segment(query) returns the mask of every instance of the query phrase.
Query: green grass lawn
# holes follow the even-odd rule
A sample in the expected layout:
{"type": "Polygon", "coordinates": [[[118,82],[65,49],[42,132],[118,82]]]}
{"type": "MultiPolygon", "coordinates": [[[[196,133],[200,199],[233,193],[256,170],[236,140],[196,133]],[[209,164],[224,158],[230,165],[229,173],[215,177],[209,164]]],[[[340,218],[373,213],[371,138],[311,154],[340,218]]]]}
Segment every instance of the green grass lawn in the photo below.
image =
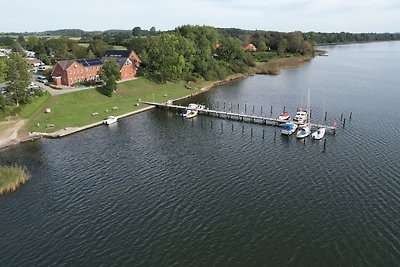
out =
{"type": "Polygon", "coordinates": [[[49,93],[46,93],[46,94],[40,97],[35,97],[32,102],[26,105],[24,105],[21,111],[20,116],[25,119],[27,119],[31,118],[38,109],[42,108],[47,101],[48,101],[51,96],[49,93]]]}
{"type": "Polygon", "coordinates": [[[126,47],[122,46],[114,45],[113,48],[115,50],[126,50],[126,47]]]}
{"type": "Polygon", "coordinates": [[[119,83],[117,88],[117,92],[111,97],[104,96],[95,89],[89,89],[51,97],[46,101],[37,113],[32,116],[27,126],[29,131],[52,132],[68,127],[79,127],[100,121],[110,115],[119,115],[140,109],[146,106],[142,104],[135,106],[139,99],[147,101],[165,102],[170,99],[174,99],[194,93],[204,86],[212,83],[210,82],[200,81],[191,85],[192,89],[185,88],[186,82],[183,82],[159,84],[151,81],[145,78],[140,79],[119,83]],[[50,113],[44,112],[47,107],[51,109],[50,113]],[[95,116],[91,115],[96,112],[99,114],[95,116]],[[113,109],[113,107],[118,107],[118,109],[113,109]],[[50,125],[55,127],[49,128],[50,125]]]}

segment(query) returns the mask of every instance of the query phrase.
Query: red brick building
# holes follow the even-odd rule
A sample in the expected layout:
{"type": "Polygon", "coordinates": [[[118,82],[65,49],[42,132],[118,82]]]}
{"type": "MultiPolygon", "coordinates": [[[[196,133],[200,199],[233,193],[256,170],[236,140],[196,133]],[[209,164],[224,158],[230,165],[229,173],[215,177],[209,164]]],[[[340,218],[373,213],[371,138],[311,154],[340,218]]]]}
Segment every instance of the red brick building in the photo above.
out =
{"type": "Polygon", "coordinates": [[[54,68],[51,75],[55,85],[61,85],[72,86],[77,83],[88,81],[97,80],[98,78],[98,72],[101,68],[103,66],[103,62],[98,58],[94,59],[83,59],[73,60],[59,61],[54,68]]]}
{"type": "Polygon", "coordinates": [[[134,51],[124,50],[107,50],[105,53],[103,59],[102,57],[103,62],[107,61],[108,59],[113,58],[115,61],[120,70],[121,74],[121,80],[125,80],[135,78],[137,69],[140,65],[140,60],[139,58],[134,51]]]}
{"type": "Polygon", "coordinates": [[[127,80],[135,77],[137,68],[140,66],[140,60],[134,51],[124,50],[107,50],[102,60],[98,58],[94,59],[84,59],[60,61],[56,64],[51,75],[55,85],[59,85],[72,86],[77,83],[88,81],[99,80],[98,73],[106,60],[113,58],[121,73],[121,80],[127,80]]]}

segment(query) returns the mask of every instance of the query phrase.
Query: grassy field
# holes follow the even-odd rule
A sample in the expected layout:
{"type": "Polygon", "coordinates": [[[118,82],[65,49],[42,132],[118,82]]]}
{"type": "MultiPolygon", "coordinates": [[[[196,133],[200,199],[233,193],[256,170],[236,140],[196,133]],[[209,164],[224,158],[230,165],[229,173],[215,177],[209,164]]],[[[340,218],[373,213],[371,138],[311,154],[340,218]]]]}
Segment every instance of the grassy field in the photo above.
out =
{"type": "Polygon", "coordinates": [[[23,106],[20,116],[25,119],[28,119],[32,117],[34,113],[44,105],[51,96],[49,93],[46,93],[46,94],[40,97],[38,97],[34,98],[32,102],[27,105],[23,106]]]}
{"type": "Polygon", "coordinates": [[[6,193],[11,191],[15,191],[17,187],[26,182],[29,178],[29,174],[27,173],[26,169],[20,166],[12,165],[14,166],[0,166],[0,196],[6,193]]]}
{"type": "Polygon", "coordinates": [[[145,78],[119,83],[117,88],[117,92],[111,97],[104,96],[96,89],[83,90],[72,93],[54,96],[45,101],[42,107],[29,121],[27,126],[29,132],[53,132],[68,127],[79,127],[100,121],[110,115],[119,115],[140,109],[144,107],[143,105],[136,106],[138,99],[150,101],[165,102],[170,99],[174,99],[194,93],[204,86],[211,84],[211,82],[200,81],[191,85],[192,89],[185,88],[186,82],[158,84],[145,78]],[[44,112],[47,107],[51,109],[50,113],[44,112]],[[98,115],[93,116],[93,113],[98,113],[98,115]]]}

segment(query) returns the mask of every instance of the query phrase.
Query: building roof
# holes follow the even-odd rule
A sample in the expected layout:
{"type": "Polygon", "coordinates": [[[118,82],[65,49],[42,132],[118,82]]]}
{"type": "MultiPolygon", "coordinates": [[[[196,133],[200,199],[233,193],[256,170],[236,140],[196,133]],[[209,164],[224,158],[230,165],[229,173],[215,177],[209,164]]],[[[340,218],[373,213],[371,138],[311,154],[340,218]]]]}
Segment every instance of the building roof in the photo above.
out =
{"type": "Polygon", "coordinates": [[[132,51],[128,50],[106,50],[104,56],[105,57],[117,57],[128,58],[130,55],[132,51]]]}
{"type": "Polygon", "coordinates": [[[79,63],[86,67],[91,66],[96,66],[103,65],[103,61],[101,59],[97,58],[94,58],[96,59],[81,59],[75,60],[79,63]]]}
{"type": "Polygon", "coordinates": [[[58,61],[57,64],[59,64],[62,69],[64,70],[68,69],[71,65],[75,63],[75,60],[67,60],[63,61],[58,61]]]}
{"type": "Polygon", "coordinates": [[[107,57],[103,57],[102,59],[104,62],[111,59],[112,60],[114,60],[117,66],[121,69],[129,58],[127,57],[118,57],[111,56],[107,57]]]}

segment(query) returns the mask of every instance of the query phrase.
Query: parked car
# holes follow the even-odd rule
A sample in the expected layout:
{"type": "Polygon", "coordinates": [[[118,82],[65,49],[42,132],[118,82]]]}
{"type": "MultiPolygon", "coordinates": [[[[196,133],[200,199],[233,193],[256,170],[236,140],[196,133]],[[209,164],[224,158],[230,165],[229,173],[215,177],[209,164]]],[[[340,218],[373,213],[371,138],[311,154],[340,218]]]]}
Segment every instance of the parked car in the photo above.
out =
{"type": "Polygon", "coordinates": [[[38,67],[35,67],[31,69],[31,72],[36,73],[38,72],[38,67]]]}
{"type": "Polygon", "coordinates": [[[42,83],[47,83],[48,81],[46,77],[44,76],[39,76],[37,77],[37,81],[38,81],[42,83]]]}
{"type": "Polygon", "coordinates": [[[31,83],[28,87],[28,89],[32,91],[35,90],[39,89],[39,86],[35,84],[32,82],[31,83]]]}
{"type": "Polygon", "coordinates": [[[7,91],[8,90],[4,87],[3,86],[0,90],[2,94],[5,94],[7,91]]]}
{"type": "Polygon", "coordinates": [[[39,71],[43,71],[47,68],[43,65],[40,66],[36,69],[39,71]]]}

